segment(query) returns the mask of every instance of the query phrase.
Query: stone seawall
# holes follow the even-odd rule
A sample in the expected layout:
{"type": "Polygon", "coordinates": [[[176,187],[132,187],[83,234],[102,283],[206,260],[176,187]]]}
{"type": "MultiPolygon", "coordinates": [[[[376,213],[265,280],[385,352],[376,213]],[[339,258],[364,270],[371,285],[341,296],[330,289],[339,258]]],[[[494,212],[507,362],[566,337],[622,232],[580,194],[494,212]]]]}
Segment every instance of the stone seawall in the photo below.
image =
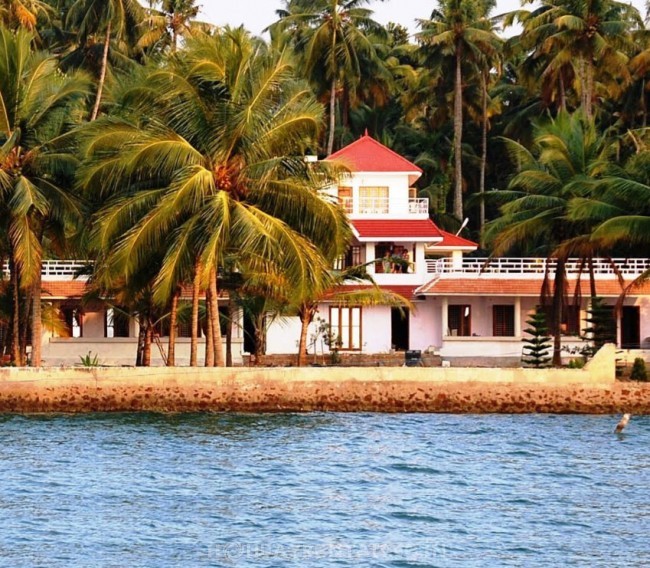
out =
{"type": "Polygon", "coordinates": [[[261,412],[328,411],[488,413],[494,412],[509,413],[543,412],[554,413],[650,413],[650,384],[614,382],[614,351],[612,347],[602,351],[582,370],[558,369],[383,368],[246,368],[224,369],[189,368],[149,368],[0,369],[0,413],[10,412],[19,413],[143,411],[166,412],[225,411],[261,412]]]}

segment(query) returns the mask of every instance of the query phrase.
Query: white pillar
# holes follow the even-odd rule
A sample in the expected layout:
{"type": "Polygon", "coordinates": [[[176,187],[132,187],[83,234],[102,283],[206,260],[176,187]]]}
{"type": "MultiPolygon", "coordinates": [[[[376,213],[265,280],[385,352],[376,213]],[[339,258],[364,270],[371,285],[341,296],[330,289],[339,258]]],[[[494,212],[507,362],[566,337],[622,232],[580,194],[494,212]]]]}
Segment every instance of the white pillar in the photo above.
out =
{"type": "Polygon", "coordinates": [[[514,315],[514,319],[515,337],[519,338],[522,337],[522,333],[521,310],[521,300],[520,296],[515,298],[514,315]]]}
{"type": "Polygon", "coordinates": [[[462,267],[463,259],[463,255],[462,251],[457,251],[457,250],[452,252],[452,266],[454,270],[460,270],[462,267]]]}
{"type": "Polygon", "coordinates": [[[442,315],[441,319],[442,325],[442,339],[448,335],[448,298],[443,296],[442,301],[442,315]]]}
{"type": "Polygon", "coordinates": [[[376,274],[375,267],[375,263],[373,262],[375,259],[375,242],[371,243],[365,243],[366,251],[366,270],[368,274],[376,274]]]}

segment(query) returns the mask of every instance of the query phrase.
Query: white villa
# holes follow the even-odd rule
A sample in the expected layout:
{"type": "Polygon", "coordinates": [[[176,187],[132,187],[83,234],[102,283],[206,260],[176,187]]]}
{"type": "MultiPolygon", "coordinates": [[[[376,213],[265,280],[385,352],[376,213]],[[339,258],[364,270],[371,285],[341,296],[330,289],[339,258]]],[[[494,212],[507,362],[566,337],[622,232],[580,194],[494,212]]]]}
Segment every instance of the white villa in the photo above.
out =
{"type": "MultiPolygon", "coordinates": [[[[327,322],[341,341],[341,350],[372,354],[411,350],[434,352],[452,364],[516,364],[520,361],[526,320],[538,302],[547,262],[534,258],[478,258],[465,256],[477,250],[477,244],[439,229],[429,218],[429,199],[419,198],[413,186],[422,173],[418,167],[366,135],[328,158],[341,161],[351,172],[328,192],[337,198],[348,214],[355,238],[347,254],[338,260],[338,268],[364,263],[378,285],[410,299],[416,308],[405,316],[398,309],[387,307],[342,307],[324,301],[319,307],[319,320],[327,322]]],[[[83,278],[74,278],[81,263],[54,261],[45,263],[43,271],[43,299],[60,304],[66,316],[69,337],[42,336],[44,365],[79,364],[79,357],[91,351],[104,364],[134,364],[138,332],[136,321],[120,317],[102,302],[81,304],[85,283],[83,278]]],[[[618,344],[622,349],[650,350],[650,284],[628,295],[617,317],[618,344]]],[[[628,282],[650,267],[650,259],[615,259],[616,271],[608,260],[595,262],[596,292],[614,306],[622,291],[619,274],[628,282]]],[[[579,262],[568,264],[569,292],[572,297],[578,285],[583,299],[579,308],[568,309],[563,326],[567,359],[582,342],[577,336],[584,327],[589,293],[587,277],[579,274],[579,262]]],[[[273,322],[267,333],[267,354],[289,354],[297,352],[300,326],[297,318],[287,318],[273,322]]],[[[234,363],[241,363],[246,345],[243,323],[232,327],[234,363]]],[[[189,362],[189,330],[180,329],[177,347],[177,365],[189,362]]],[[[158,348],[152,347],[153,364],[163,364],[158,348]]],[[[226,298],[221,299],[222,309],[226,309],[226,298]]],[[[164,348],[166,338],[158,339],[164,348]]]]}

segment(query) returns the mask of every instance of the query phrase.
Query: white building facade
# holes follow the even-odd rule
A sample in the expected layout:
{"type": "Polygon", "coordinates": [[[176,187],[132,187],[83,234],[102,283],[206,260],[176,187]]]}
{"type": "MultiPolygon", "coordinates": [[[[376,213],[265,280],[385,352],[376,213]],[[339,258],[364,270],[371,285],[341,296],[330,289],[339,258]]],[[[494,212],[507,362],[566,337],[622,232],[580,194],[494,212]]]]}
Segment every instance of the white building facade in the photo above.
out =
{"type": "MultiPolygon", "coordinates": [[[[405,311],[387,306],[365,307],[322,302],[309,333],[311,355],[329,352],[322,331],[328,328],[339,341],[340,351],[373,354],[412,350],[436,353],[453,364],[488,365],[515,365],[520,362],[526,321],[538,303],[545,272],[552,278],[553,268],[540,258],[474,258],[477,244],[439,229],[430,219],[428,199],[419,198],[413,186],[423,172],[415,165],[366,135],[328,158],[343,163],[350,172],[328,191],[347,212],[354,236],[349,252],[337,261],[337,268],[362,265],[381,288],[398,294],[411,301],[415,309],[405,311]]],[[[43,272],[43,300],[58,304],[65,316],[68,328],[62,337],[47,331],[43,337],[43,360],[45,365],[76,364],[90,351],[103,364],[132,365],[135,360],[139,330],[135,319],[123,318],[108,301],[82,302],[86,278],[76,276],[84,264],[68,261],[45,262],[43,272]]],[[[619,347],[650,354],[650,285],[628,292],[621,309],[615,311],[619,347]]],[[[576,261],[568,264],[568,296],[581,298],[566,310],[562,339],[566,359],[574,358],[584,343],[579,337],[586,324],[589,292],[588,279],[576,261]]],[[[594,268],[597,292],[614,308],[625,286],[650,267],[650,258],[596,261],[594,268]]],[[[301,329],[297,316],[270,320],[266,343],[266,354],[296,354],[301,329]]],[[[245,354],[245,321],[236,311],[231,319],[233,363],[241,364],[245,354]]],[[[179,365],[189,364],[189,329],[179,329],[176,360],[179,365]]],[[[152,364],[163,365],[167,338],[162,327],[152,349],[152,364]]],[[[220,311],[228,310],[227,296],[219,297],[220,311]]],[[[358,282],[345,288],[360,288],[358,282]]],[[[199,358],[205,345],[201,339],[199,358]]]]}

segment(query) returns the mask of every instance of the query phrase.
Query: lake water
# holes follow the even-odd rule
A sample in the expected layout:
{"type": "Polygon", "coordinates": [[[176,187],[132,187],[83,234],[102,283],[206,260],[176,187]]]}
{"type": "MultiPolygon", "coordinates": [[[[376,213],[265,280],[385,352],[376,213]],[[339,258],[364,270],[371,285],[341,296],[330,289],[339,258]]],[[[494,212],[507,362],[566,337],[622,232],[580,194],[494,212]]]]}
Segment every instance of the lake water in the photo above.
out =
{"type": "Polygon", "coordinates": [[[361,414],[251,415],[106,415],[33,417],[0,416],[0,566],[147,566],[343,567],[510,566],[650,566],[650,417],[634,417],[623,436],[612,434],[618,417],[531,415],[387,415],[361,414]]]}

